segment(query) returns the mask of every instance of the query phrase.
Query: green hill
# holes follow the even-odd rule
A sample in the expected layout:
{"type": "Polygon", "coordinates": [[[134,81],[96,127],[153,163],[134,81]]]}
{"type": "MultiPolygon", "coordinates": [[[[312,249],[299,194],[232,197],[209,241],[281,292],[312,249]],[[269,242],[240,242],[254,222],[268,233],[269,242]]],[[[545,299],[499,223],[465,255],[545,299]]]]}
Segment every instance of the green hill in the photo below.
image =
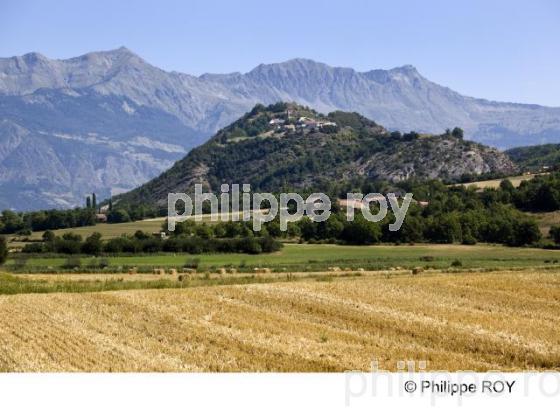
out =
{"type": "Polygon", "coordinates": [[[405,134],[392,132],[356,113],[336,112],[325,115],[295,104],[277,103],[267,107],[259,105],[229,126],[221,130],[205,144],[193,150],[170,169],[151,181],[132,191],[116,197],[114,203],[144,204],[165,204],[168,192],[192,192],[195,183],[202,183],[206,190],[219,191],[220,184],[249,183],[253,190],[276,192],[285,189],[325,188],[357,176],[374,181],[382,180],[395,182],[411,178],[440,179],[447,181],[457,181],[465,174],[478,175],[486,173],[512,174],[517,168],[507,156],[495,149],[462,139],[460,132],[437,135],[422,135],[412,132],[405,134]]]}
{"type": "Polygon", "coordinates": [[[533,170],[541,170],[545,167],[551,168],[560,165],[560,144],[546,144],[542,145],[514,148],[506,151],[506,154],[519,166],[524,169],[533,170]]]}

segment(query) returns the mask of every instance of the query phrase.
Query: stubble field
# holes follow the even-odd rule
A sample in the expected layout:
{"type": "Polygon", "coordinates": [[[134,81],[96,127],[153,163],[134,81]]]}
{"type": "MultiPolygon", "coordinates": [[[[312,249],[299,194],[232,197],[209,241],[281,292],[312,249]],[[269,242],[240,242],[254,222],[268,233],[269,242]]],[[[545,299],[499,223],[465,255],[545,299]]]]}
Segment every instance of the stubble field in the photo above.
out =
{"type": "Polygon", "coordinates": [[[412,275],[378,275],[349,278],[326,278],[293,282],[201,287],[184,289],[164,289],[85,293],[22,294],[0,296],[0,371],[320,371],[369,370],[372,360],[377,360],[380,368],[395,371],[397,362],[403,360],[427,361],[427,370],[560,370],[560,276],[558,271],[523,270],[480,273],[439,273],[412,275]]]}

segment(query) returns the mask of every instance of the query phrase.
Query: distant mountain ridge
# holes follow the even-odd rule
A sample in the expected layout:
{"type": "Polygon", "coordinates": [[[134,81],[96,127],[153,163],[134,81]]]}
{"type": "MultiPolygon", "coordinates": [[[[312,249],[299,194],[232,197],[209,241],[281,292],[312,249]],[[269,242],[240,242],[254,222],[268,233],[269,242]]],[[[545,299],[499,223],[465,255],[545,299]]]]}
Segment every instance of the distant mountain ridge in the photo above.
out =
{"type": "Polygon", "coordinates": [[[71,206],[81,203],[85,194],[95,191],[100,198],[128,190],[158,175],[191,149],[259,103],[268,104],[279,101],[292,101],[309,106],[323,113],[339,110],[358,112],[390,129],[436,133],[455,126],[463,127],[468,138],[502,148],[560,141],[560,109],[532,105],[495,102],[463,96],[426,79],[412,66],[358,72],[350,68],[333,67],[307,59],[297,59],[275,64],[262,64],[247,73],[191,75],[165,71],[151,65],[125,47],[114,50],[90,53],[66,60],[49,59],[38,52],[0,60],[0,207],[22,209],[71,206]]]}

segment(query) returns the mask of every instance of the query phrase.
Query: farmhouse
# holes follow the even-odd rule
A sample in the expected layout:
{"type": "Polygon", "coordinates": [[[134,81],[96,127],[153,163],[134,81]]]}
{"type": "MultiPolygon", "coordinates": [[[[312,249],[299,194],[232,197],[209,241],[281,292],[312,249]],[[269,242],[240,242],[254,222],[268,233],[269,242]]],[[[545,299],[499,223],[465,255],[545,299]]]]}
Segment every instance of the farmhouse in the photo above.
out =
{"type": "Polygon", "coordinates": [[[335,122],[328,121],[324,122],[318,122],[319,128],[328,127],[337,127],[337,124],[335,122]]]}
{"type": "Polygon", "coordinates": [[[306,128],[311,130],[315,129],[319,129],[320,130],[327,127],[337,127],[337,123],[330,121],[320,121],[306,117],[300,117],[297,122],[297,126],[300,128],[306,128]]]}
{"type": "Polygon", "coordinates": [[[96,221],[99,222],[103,223],[107,222],[107,215],[103,213],[97,213],[96,216],[96,221]]]}

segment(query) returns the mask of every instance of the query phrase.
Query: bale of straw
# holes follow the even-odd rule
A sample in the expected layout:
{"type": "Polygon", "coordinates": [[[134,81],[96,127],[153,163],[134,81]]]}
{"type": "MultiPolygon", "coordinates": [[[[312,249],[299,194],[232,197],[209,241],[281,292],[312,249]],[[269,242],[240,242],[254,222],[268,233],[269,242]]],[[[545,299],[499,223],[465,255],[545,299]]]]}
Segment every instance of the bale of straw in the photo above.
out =
{"type": "Polygon", "coordinates": [[[419,274],[419,273],[423,272],[423,268],[421,267],[414,267],[412,270],[412,274],[415,275],[419,274]]]}

